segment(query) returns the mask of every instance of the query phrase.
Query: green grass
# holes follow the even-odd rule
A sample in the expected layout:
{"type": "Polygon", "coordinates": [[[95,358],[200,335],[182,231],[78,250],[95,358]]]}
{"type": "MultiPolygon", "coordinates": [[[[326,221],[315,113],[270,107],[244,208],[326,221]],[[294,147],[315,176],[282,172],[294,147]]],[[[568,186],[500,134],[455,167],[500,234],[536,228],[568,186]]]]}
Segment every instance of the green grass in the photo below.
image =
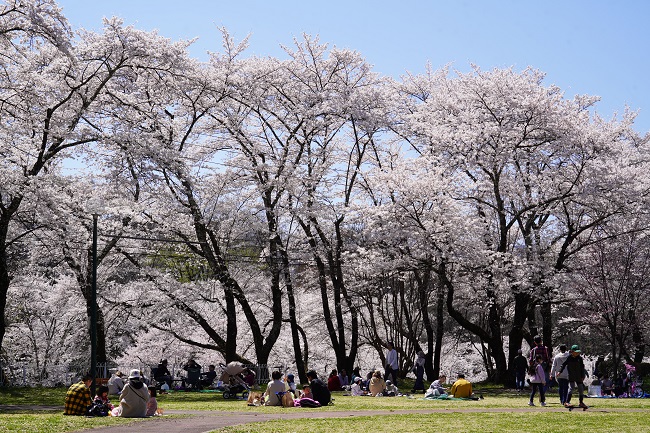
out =
{"type": "MultiPolygon", "coordinates": [[[[334,393],[335,405],[317,409],[268,407],[249,407],[243,400],[227,400],[219,393],[177,392],[158,396],[159,407],[166,410],[222,411],[285,414],[310,413],[313,417],[306,419],[287,419],[224,429],[228,433],[255,432],[263,433],[278,432],[288,433],[300,431],[319,432],[341,431],[362,433],[443,431],[518,432],[582,432],[591,431],[620,433],[650,431],[650,399],[585,399],[592,408],[587,411],[552,411],[560,406],[556,393],[547,395],[548,408],[535,407],[533,412],[518,412],[517,409],[527,409],[528,394],[514,394],[503,390],[482,388],[485,398],[479,401],[466,401],[424,400],[421,393],[415,398],[398,397],[392,398],[352,397],[334,393]],[[378,411],[377,415],[351,418],[319,419],[318,414],[334,411],[348,413],[363,411],[378,411]],[[411,411],[415,413],[386,415],[378,412],[411,411]],[[440,409],[440,413],[428,414],[414,412],[440,409]],[[453,410],[473,410],[469,412],[458,413],[453,410]]],[[[111,425],[119,425],[148,421],[139,419],[69,417],[62,414],[66,388],[0,388],[0,432],[63,433],[111,425]],[[29,405],[56,406],[56,410],[32,410],[29,405]],[[15,410],[7,411],[7,405],[18,406],[15,410]]],[[[179,418],[188,415],[172,415],[179,418]]]]}
{"type": "Polygon", "coordinates": [[[38,405],[55,406],[60,405],[62,408],[67,389],[65,388],[45,388],[37,387],[33,388],[25,387],[18,387],[14,388],[0,387],[0,404],[7,405],[38,405]]]}
{"type": "Polygon", "coordinates": [[[650,417],[644,412],[618,414],[594,412],[564,412],[533,413],[528,412],[516,413],[439,413],[427,415],[405,415],[373,416],[349,418],[296,420],[273,421],[227,428],[218,431],[225,433],[289,433],[296,432],[325,433],[341,431],[352,433],[383,433],[466,432],[497,433],[505,432],[568,433],[576,432],[620,433],[645,432],[650,431],[650,417]]]}
{"type": "MultiPolygon", "coordinates": [[[[95,428],[97,427],[129,424],[146,421],[142,419],[137,420],[108,417],[102,417],[90,418],[75,416],[64,416],[61,411],[40,411],[36,412],[32,411],[18,411],[7,414],[0,414],[0,431],[10,433],[59,433],[76,431],[95,428]]],[[[134,431],[138,431],[134,427],[134,431]]]]}

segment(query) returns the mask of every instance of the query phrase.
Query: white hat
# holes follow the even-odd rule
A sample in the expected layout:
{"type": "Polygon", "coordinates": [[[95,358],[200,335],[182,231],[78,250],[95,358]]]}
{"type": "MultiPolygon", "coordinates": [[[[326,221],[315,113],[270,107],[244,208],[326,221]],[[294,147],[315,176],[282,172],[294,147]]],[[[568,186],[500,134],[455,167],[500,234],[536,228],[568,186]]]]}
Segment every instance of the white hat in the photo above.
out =
{"type": "Polygon", "coordinates": [[[129,375],[129,379],[141,379],[141,375],[139,370],[135,369],[131,370],[129,375]]]}
{"type": "Polygon", "coordinates": [[[361,377],[357,376],[356,376],[354,380],[356,382],[360,382],[362,380],[361,377]]]}

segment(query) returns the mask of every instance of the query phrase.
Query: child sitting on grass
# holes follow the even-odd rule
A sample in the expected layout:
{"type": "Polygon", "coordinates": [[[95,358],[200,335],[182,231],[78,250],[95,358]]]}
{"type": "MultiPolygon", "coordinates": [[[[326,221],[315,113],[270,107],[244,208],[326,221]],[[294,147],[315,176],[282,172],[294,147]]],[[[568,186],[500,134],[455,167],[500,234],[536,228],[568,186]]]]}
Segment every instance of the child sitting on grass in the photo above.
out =
{"type": "Polygon", "coordinates": [[[147,403],[146,416],[154,416],[159,414],[158,404],[156,399],[157,393],[156,388],[152,386],[147,390],[149,390],[150,398],[148,402],[147,403]]]}

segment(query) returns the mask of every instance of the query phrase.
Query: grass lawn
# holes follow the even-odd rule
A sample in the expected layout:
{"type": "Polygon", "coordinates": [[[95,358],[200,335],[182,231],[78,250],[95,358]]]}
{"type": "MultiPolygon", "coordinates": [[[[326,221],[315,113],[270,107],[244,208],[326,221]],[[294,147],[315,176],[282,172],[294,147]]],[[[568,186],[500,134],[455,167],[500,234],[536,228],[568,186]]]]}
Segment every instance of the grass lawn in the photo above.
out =
{"type": "MultiPolygon", "coordinates": [[[[253,432],[263,433],[307,431],[311,433],[339,431],[360,433],[444,431],[515,432],[614,432],[650,432],[650,399],[585,399],[586,403],[592,407],[587,411],[556,411],[560,406],[556,393],[547,395],[548,408],[537,407],[530,411],[521,412],[517,409],[527,409],[528,396],[523,394],[497,393],[486,389],[485,398],[479,401],[431,401],[422,399],[422,393],[415,398],[391,398],[351,397],[334,392],[335,405],[317,409],[266,407],[249,407],[243,400],[226,400],[218,393],[177,392],[158,396],[159,406],[166,411],[177,410],[221,411],[287,414],[285,419],[228,428],[220,432],[234,433],[253,432]],[[351,413],[357,411],[412,411],[415,413],[350,417],[322,419],[317,414],[334,411],[351,413]],[[314,413],[310,419],[290,419],[289,414],[314,413]],[[441,413],[425,414],[416,412],[440,408],[441,413]],[[453,410],[467,410],[460,413],[453,410]]],[[[60,433],[84,430],[102,426],[146,422],[146,419],[92,418],[63,416],[62,411],[66,388],[0,388],[0,432],[60,433]],[[55,410],[32,410],[29,405],[56,406],[55,410]],[[6,405],[19,406],[11,410],[6,409],[6,405]]],[[[181,417],[187,415],[171,415],[181,417]]]]}
{"type": "Polygon", "coordinates": [[[219,432],[236,433],[288,433],[300,431],[314,433],[344,432],[355,433],[376,433],[475,432],[488,433],[519,432],[534,433],[605,432],[628,433],[650,431],[650,422],[648,414],[639,412],[618,414],[593,412],[542,412],[538,413],[525,412],[497,413],[447,413],[358,417],[350,418],[270,421],[262,424],[251,424],[223,429],[219,432]]]}

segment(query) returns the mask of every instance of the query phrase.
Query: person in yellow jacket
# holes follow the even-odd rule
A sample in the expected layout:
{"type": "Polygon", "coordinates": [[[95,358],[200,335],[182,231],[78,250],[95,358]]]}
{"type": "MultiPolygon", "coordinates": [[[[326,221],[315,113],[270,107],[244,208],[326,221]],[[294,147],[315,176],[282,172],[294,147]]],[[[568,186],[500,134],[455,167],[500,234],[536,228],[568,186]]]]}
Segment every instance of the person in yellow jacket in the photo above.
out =
{"type": "Polygon", "coordinates": [[[466,380],[463,373],[459,373],[457,381],[452,385],[450,392],[451,395],[456,398],[468,398],[472,397],[472,384],[466,380]]]}

